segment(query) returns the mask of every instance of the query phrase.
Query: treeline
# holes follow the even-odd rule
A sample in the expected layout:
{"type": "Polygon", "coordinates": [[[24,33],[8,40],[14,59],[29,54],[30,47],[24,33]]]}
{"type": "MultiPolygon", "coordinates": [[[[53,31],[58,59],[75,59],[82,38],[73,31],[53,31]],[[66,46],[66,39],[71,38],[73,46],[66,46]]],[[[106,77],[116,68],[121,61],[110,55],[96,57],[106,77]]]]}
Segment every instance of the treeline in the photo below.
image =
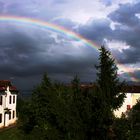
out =
{"type": "Polygon", "coordinates": [[[117,73],[117,68],[115,64],[115,60],[111,57],[111,53],[102,46],[100,50],[99,61],[99,65],[95,67],[97,70],[97,74],[96,87],[92,88],[81,88],[80,84],[80,80],[76,75],[71,82],[70,86],[66,86],[62,84],[52,82],[48,77],[46,73],[43,78],[41,83],[35,88],[33,92],[30,100],[22,100],[18,101],[18,125],[19,129],[23,135],[23,139],[30,140],[34,139],[35,140],[129,140],[139,140],[140,138],[139,129],[140,131],[140,113],[138,113],[138,109],[140,112],[140,104],[136,105],[133,110],[129,113],[128,117],[123,116],[119,119],[115,117],[113,112],[120,107],[123,103],[125,96],[125,94],[121,92],[125,82],[120,82],[117,73]],[[137,113],[139,115],[137,118],[137,113]]]}

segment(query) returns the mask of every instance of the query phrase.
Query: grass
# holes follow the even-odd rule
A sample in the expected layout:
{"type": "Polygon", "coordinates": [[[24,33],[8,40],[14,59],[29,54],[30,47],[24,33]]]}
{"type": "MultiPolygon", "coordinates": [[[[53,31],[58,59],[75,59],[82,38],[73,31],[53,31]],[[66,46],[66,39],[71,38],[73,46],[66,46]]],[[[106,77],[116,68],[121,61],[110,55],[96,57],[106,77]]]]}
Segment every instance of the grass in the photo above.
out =
{"type": "Polygon", "coordinates": [[[6,130],[1,131],[3,130],[1,130],[0,135],[0,140],[40,140],[40,138],[36,137],[35,134],[29,134],[31,135],[23,134],[22,134],[20,130],[18,128],[14,127],[12,128],[10,128],[6,130]]]}
{"type": "Polygon", "coordinates": [[[15,127],[13,128],[11,128],[0,132],[0,140],[22,140],[22,136],[19,130],[15,127]]]}

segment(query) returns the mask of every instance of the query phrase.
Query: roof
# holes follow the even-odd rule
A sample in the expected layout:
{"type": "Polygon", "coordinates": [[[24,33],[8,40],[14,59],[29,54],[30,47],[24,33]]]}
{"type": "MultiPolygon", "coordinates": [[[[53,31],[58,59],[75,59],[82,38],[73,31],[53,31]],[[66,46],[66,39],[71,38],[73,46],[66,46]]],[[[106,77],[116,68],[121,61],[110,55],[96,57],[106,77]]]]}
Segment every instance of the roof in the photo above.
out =
{"type": "Polygon", "coordinates": [[[140,93],[140,85],[132,85],[130,86],[125,86],[124,88],[124,92],[129,93],[140,93]]]}
{"type": "Polygon", "coordinates": [[[11,86],[11,82],[8,80],[0,80],[0,87],[6,87],[4,86],[8,87],[6,86],[11,86]]]}
{"type": "MultiPolygon", "coordinates": [[[[122,92],[129,93],[140,93],[140,85],[126,85],[128,86],[124,86],[122,89],[122,92]]],[[[81,84],[81,86],[80,84],[81,88],[85,89],[89,89],[93,88],[93,89],[98,86],[94,85],[96,84],[81,84]]]]}
{"type": "Polygon", "coordinates": [[[18,91],[16,87],[12,85],[10,80],[0,80],[0,91],[5,91],[9,85],[9,90],[12,91],[16,91],[17,92],[18,91]]]}

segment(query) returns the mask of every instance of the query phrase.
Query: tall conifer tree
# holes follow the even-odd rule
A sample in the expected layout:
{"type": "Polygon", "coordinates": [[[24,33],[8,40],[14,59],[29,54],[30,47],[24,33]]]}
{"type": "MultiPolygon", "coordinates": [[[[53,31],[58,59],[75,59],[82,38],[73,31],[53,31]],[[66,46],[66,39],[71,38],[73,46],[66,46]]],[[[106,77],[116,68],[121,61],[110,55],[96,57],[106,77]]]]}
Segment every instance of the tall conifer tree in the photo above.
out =
{"type": "Polygon", "coordinates": [[[123,103],[125,96],[125,95],[122,91],[123,85],[124,87],[124,82],[120,82],[118,76],[117,71],[118,69],[115,63],[115,59],[113,58],[112,57],[110,52],[103,46],[101,46],[100,50],[99,48],[100,53],[99,58],[99,65],[97,66],[96,67],[98,71],[97,74],[97,82],[98,86],[100,89],[105,102],[106,102],[106,104],[112,111],[118,109],[123,103]]]}

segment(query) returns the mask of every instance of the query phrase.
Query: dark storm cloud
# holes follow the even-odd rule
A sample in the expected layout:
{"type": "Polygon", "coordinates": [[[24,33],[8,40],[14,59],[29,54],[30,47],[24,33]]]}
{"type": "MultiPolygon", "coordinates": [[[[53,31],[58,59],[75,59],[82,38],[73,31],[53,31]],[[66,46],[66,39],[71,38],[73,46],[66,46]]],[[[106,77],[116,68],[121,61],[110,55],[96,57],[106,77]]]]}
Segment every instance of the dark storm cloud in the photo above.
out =
{"type": "Polygon", "coordinates": [[[122,24],[127,25],[133,27],[131,26],[136,26],[140,23],[139,19],[135,14],[139,13],[140,11],[140,3],[132,4],[134,3],[130,3],[121,5],[120,6],[116,11],[112,12],[109,16],[112,20],[118,22],[122,24]]]}
{"type": "Polygon", "coordinates": [[[103,42],[104,38],[108,38],[112,37],[112,33],[113,33],[110,27],[110,21],[106,19],[101,19],[97,20],[94,20],[88,24],[80,26],[78,30],[79,30],[78,32],[83,36],[101,45],[103,42]]]}
{"type": "Polygon", "coordinates": [[[49,20],[53,18],[53,17],[60,16],[60,14],[57,9],[58,8],[52,8],[56,5],[51,6],[52,1],[40,0],[41,1],[35,0],[26,0],[22,1],[16,0],[12,1],[6,0],[0,0],[0,14],[9,15],[19,16],[31,18],[36,18],[44,20],[49,20]]]}
{"type": "MultiPolygon", "coordinates": [[[[138,79],[140,79],[140,70],[136,70],[134,73],[135,77],[138,79]]],[[[140,81],[139,80],[139,82],[140,82],[140,81]]]]}
{"type": "Polygon", "coordinates": [[[120,63],[121,62],[123,64],[135,64],[139,62],[140,60],[139,54],[140,52],[139,47],[138,49],[134,49],[133,48],[125,50],[124,49],[122,56],[121,55],[118,59],[120,63]]]}
{"type": "MultiPolygon", "coordinates": [[[[3,72],[9,71],[9,73],[16,75],[20,74],[25,76],[24,73],[24,71],[29,71],[29,68],[35,65],[41,61],[41,56],[37,55],[43,53],[48,50],[51,45],[51,41],[53,44],[55,43],[53,39],[48,37],[45,41],[47,42],[46,47],[46,48],[39,46],[39,39],[37,42],[37,40],[23,34],[16,32],[12,32],[7,35],[0,35],[0,50],[1,48],[0,55],[0,59],[2,60],[0,63],[1,71],[1,73],[3,69],[3,72]],[[9,70],[10,68],[10,72],[9,70]]],[[[33,70],[32,72],[34,73],[33,70]]]]}
{"type": "Polygon", "coordinates": [[[104,39],[106,39],[110,41],[114,40],[122,42],[124,42],[131,47],[128,49],[123,49],[121,53],[118,53],[116,57],[119,61],[120,63],[129,64],[136,63],[140,61],[140,56],[139,58],[140,50],[140,43],[139,39],[140,29],[140,18],[137,18],[139,17],[135,15],[140,11],[140,3],[132,4],[131,3],[127,4],[120,5],[120,7],[116,10],[107,16],[115,22],[120,23],[116,25],[115,26],[115,30],[111,29],[111,21],[107,19],[102,19],[90,21],[88,24],[79,26],[79,27],[77,30],[80,34],[86,38],[87,38],[96,43],[99,45],[102,45],[104,41],[104,39]]]}
{"type": "Polygon", "coordinates": [[[32,1],[27,1],[23,2],[16,2],[10,3],[6,6],[5,10],[6,8],[5,12],[6,10],[6,14],[21,16],[28,17],[33,17],[31,18],[39,17],[40,12],[40,8],[39,8],[37,3],[33,3],[32,1]]]}
{"type": "Polygon", "coordinates": [[[0,2],[0,11],[1,13],[4,9],[4,3],[2,2],[0,2]]]}
{"type": "MultiPolygon", "coordinates": [[[[93,65],[97,63],[98,52],[88,47],[85,44],[77,45],[80,41],[72,39],[65,35],[61,35],[41,28],[35,29],[37,28],[27,27],[20,25],[16,26],[10,23],[11,26],[5,24],[5,28],[1,27],[0,30],[1,31],[0,38],[0,74],[1,78],[6,77],[14,77],[14,80],[19,86],[24,85],[24,87],[32,85],[37,83],[41,76],[47,71],[52,78],[56,80],[67,81],[72,79],[75,74],[79,75],[82,81],[94,81],[96,71],[93,65]]],[[[35,0],[31,1],[31,0],[20,1],[16,0],[13,2],[6,0],[4,2],[0,1],[1,13],[3,13],[29,17],[33,18],[37,18],[51,22],[76,32],[88,39],[98,44],[99,46],[103,44],[104,39],[113,40],[124,42],[132,47],[132,49],[124,49],[122,53],[118,53],[117,57],[120,62],[125,64],[128,63],[134,63],[139,61],[140,47],[139,49],[140,43],[139,39],[140,29],[140,20],[136,15],[140,10],[140,3],[134,4],[126,4],[122,5],[115,11],[107,17],[116,22],[120,23],[120,25],[116,25],[114,30],[110,28],[111,22],[109,19],[105,18],[95,19],[89,21],[85,24],[78,24],[71,20],[71,18],[63,16],[63,10],[61,6],[70,0],[53,0],[47,1],[43,0],[39,1],[35,0]]],[[[108,1],[100,0],[108,7],[113,4],[111,0],[106,0],[108,1]]],[[[69,9],[65,8],[64,12],[69,9]]],[[[93,16],[94,18],[94,11],[93,16]]]]}
{"type": "MultiPolygon", "coordinates": [[[[97,61],[98,52],[84,46],[76,46],[71,43],[77,43],[79,42],[72,39],[56,33],[52,33],[45,30],[36,29],[36,31],[25,27],[20,29],[12,26],[12,30],[9,26],[7,31],[5,27],[0,31],[5,33],[0,35],[0,61],[0,73],[1,79],[4,75],[4,77],[13,77],[16,79],[24,79],[26,78],[31,80],[24,85],[31,85],[30,81],[36,77],[40,77],[47,71],[52,78],[56,80],[67,81],[77,74],[81,77],[81,79],[86,81],[88,76],[92,80],[90,76],[91,72],[95,78],[95,72],[94,65],[97,61]],[[7,75],[4,73],[8,73],[7,75]]],[[[38,81],[34,82],[35,83],[38,81]]],[[[15,83],[18,84],[20,83],[15,83]]]]}
{"type": "Polygon", "coordinates": [[[124,63],[134,63],[139,62],[140,58],[139,56],[140,50],[140,43],[139,39],[140,29],[140,19],[135,15],[139,13],[140,9],[140,3],[132,4],[128,3],[130,4],[125,4],[120,6],[119,8],[108,16],[114,21],[120,23],[120,25],[117,25],[114,31],[113,32],[113,39],[114,39],[125,42],[129,45],[131,46],[131,48],[123,51],[126,57],[124,60],[121,61],[124,63]]]}
{"type": "Polygon", "coordinates": [[[74,30],[73,27],[74,29],[76,25],[74,21],[73,23],[70,19],[62,18],[58,19],[60,18],[56,19],[55,19],[51,21],[52,23],[66,28],[66,29],[73,30],[74,30]]]}

